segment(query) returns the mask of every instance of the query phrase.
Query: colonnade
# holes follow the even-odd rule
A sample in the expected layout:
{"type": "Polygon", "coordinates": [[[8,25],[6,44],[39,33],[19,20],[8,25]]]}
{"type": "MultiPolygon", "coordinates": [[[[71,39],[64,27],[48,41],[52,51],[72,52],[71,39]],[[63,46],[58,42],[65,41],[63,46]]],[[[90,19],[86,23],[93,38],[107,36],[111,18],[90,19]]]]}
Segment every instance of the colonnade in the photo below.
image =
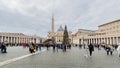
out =
{"type": "Polygon", "coordinates": [[[89,43],[96,44],[108,44],[112,45],[116,44],[120,44],[120,37],[103,37],[97,38],[93,37],[95,38],[80,38],[79,40],[79,44],[85,44],[83,43],[91,44],[89,43]]]}
{"type": "Polygon", "coordinates": [[[24,37],[16,36],[0,36],[0,42],[15,43],[32,43],[30,42],[36,43],[37,38],[30,37],[26,37],[22,36],[24,37]]]}

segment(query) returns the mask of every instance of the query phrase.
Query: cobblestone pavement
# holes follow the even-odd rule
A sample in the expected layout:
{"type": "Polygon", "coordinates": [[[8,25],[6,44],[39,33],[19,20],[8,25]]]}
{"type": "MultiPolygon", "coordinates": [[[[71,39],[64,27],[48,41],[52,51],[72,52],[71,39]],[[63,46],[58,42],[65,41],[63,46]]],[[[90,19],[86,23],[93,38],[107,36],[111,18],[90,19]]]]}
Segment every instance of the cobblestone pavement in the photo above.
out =
{"type": "Polygon", "coordinates": [[[111,55],[106,55],[106,53],[103,49],[98,51],[96,48],[92,56],[87,58],[83,55],[87,52],[86,51],[85,49],[80,49],[76,47],[72,47],[72,49],[71,50],[67,50],[67,52],[62,52],[64,51],[60,50],[57,52],[53,52],[51,48],[49,51],[42,52],[42,53],[30,56],[21,60],[19,60],[15,62],[13,62],[9,64],[2,66],[0,68],[120,68],[120,59],[117,55],[117,53],[115,50],[114,53],[111,57],[111,55]]]}
{"type": "Polygon", "coordinates": [[[25,55],[29,53],[28,48],[24,48],[21,46],[15,47],[17,46],[12,46],[14,47],[7,47],[7,52],[9,53],[1,53],[0,51],[0,62],[10,59],[15,58],[20,56],[25,55]]]}

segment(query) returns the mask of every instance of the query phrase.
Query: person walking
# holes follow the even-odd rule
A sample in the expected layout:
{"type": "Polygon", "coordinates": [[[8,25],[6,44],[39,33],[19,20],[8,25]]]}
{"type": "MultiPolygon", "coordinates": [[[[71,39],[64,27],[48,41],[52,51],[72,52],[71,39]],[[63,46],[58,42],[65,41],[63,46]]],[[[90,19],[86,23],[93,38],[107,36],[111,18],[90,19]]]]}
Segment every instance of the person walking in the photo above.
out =
{"type": "Polygon", "coordinates": [[[41,48],[42,44],[40,44],[38,45],[39,51],[41,51],[41,48]]]}
{"type": "Polygon", "coordinates": [[[5,42],[2,42],[1,49],[2,54],[3,53],[7,53],[7,51],[5,50],[7,50],[5,42]]]}
{"type": "Polygon", "coordinates": [[[120,44],[117,49],[118,55],[120,58],[120,44]]]}
{"type": "Polygon", "coordinates": [[[107,55],[109,55],[110,49],[109,45],[108,44],[105,48],[105,49],[107,53],[107,55]]]}
{"type": "Polygon", "coordinates": [[[35,53],[35,45],[32,43],[29,49],[30,53],[35,53]]]}
{"type": "Polygon", "coordinates": [[[91,43],[90,45],[88,45],[90,56],[92,56],[92,52],[94,51],[94,47],[91,43]]]}
{"type": "Polygon", "coordinates": [[[114,47],[112,45],[108,46],[110,47],[110,54],[112,55],[114,51],[114,47]]]}
{"type": "Polygon", "coordinates": [[[37,43],[35,49],[36,47],[36,51],[38,51],[38,46],[37,43]]]}
{"type": "Polygon", "coordinates": [[[63,45],[63,52],[66,52],[66,45],[63,45]]]}
{"type": "Polygon", "coordinates": [[[54,53],[55,51],[55,44],[52,44],[53,50],[54,53]]]}

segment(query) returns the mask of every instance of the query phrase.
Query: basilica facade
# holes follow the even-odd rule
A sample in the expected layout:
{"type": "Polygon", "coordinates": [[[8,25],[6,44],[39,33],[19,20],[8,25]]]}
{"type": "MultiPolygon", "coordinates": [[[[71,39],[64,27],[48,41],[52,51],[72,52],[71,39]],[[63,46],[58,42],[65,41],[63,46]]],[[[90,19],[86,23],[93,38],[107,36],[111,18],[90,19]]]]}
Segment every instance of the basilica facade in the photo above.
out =
{"type": "MultiPolygon", "coordinates": [[[[51,31],[48,32],[47,39],[52,39],[53,36],[55,39],[55,43],[60,44],[62,44],[63,40],[64,29],[61,25],[56,32],[55,30],[54,32],[54,17],[52,15],[52,20],[51,31]]],[[[69,30],[68,32],[70,43],[72,43],[73,39],[71,30],[70,32],[69,30]]]]}

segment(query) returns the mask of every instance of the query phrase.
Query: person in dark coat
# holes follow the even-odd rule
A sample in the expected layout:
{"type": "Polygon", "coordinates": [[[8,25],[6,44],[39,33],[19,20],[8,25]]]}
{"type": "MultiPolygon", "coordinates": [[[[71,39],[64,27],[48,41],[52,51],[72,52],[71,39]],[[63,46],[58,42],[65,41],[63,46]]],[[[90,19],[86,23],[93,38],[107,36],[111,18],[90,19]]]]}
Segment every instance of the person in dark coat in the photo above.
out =
{"type": "Polygon", "coordinates": [[[6,48],[7,50],[6,45],[3,41],[1,47],[1,52],[3,53],[7,53],[6,48]]]}
{"type": "Polygon", "coordinates": [[[112,56],[114,49],[111,45],[107,45],[109,46],[106,46],[107,55],[109,55],[109,52],[112,56]]]}
{"type": "Polygon", "coordinates": [[[66,52],[66,45],[63,45],[63,52],[66,52]]]}
{"type": "Polygon", "coordinates": [[[38,45],[36,45],[35,49],[36,47],[36,51],[38,51],[38,45]]]}
{"type": "Polygon", "coordinates": [[[92,52],[94,51],[94,47],[91,43],[90,45],[88,45],[90,56],[92,56],[92,52]]]}
{"type": "Polygon", "coordinates": [[[51,45],[53,46],[53,52],[55,52],[55,44],[51,45]]]}
{"type": "Polygon", "coordinates": [[[41,50],[42,44],[39,44],[38,47],[41,52],[41,50]]]}

